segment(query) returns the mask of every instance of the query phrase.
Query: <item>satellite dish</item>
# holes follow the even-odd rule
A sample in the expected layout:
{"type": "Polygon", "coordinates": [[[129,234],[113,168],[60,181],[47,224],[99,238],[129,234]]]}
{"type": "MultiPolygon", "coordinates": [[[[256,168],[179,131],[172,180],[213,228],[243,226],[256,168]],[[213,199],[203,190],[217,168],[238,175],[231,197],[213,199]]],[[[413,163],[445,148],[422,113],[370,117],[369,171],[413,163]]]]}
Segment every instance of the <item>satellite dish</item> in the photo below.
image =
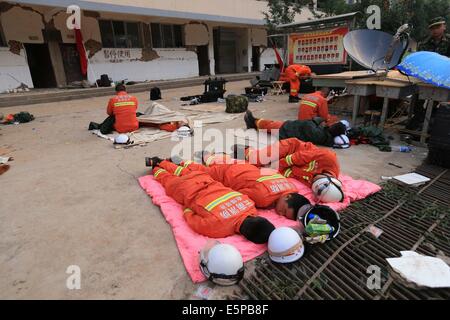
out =
{"type": "Polygon", "coordinates": [[[354,59],[357,63],[366,68],[374,71],[383,70],[388,70],[393,68],[399,63],[404,52],[408,46],[408,37],[404,37],[407,26],[402,26],[397,32],[395,36],[381,31],[364,29],[351,31],[344,37],[343,41],[344,47],[350,57],[354,59]]]}

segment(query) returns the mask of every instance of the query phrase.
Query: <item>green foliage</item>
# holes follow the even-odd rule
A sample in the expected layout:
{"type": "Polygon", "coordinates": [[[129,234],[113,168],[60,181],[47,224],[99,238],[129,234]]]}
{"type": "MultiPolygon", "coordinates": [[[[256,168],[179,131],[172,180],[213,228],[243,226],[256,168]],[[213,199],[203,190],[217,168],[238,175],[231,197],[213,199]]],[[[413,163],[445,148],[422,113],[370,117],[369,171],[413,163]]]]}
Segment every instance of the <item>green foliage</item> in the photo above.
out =
{"type": "MultiPolygon", "coordinates": [[[[409,23],[413,27],[411,35],[414,39],[419,40],[425,38],[428,34],[428,24],[431,19],[438,16],[444,16],[450,25],[450,0],[361,0],[351,5],[347,5],[344,0],[318,0],[318,12],[314,12],[316,17],[336,15],[352,12],[361,12],[357,19],[357,28],[366,28],[366,23],[367,19],[370,15],[366,12],[367,7],[371,5],[378,5],[381,9],[381,26],[383,31],[393,34],[402,24],[409,23]]],[[[293,22],[296,13],[300,13],[302,8],[311,3],[311,1],[301,0],[268,0],[269,10],[265,14],[266,20],[269,30],[273,30],[274,25],[293,22]]]]}

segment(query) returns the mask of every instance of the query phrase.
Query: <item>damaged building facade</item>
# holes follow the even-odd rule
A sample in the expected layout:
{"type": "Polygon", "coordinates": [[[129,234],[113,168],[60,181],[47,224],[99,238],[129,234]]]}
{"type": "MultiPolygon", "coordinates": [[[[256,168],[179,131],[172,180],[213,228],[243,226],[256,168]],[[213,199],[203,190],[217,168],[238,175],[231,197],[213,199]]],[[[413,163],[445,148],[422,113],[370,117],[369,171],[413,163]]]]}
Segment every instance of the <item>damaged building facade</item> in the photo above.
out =
{"type": "MultiPolygon", "coordinates": [[[[267,11],[267,2],[252,0],[199,0],[195,1],[175,0],[130,0],[126,1],[112,0],[90,0],[86,1],[68,0],[21,0],[17,1],[0,1],[0,92],[19,87],[22,83],[31,88],[42,88],[63,87],[73,82],[86,79],[93,83],[104,73],[114,80],[142,81],[175,79],[209,75],[258,71],[263,69],[265,63],[275,63],[274,51],[268,47],[263,11],[267,11]],[[67,11],[69,5],[77,5],[81,9],[80,29],[88,61],[87,75],[81,73],[79,53],[77,49],[75,31],[68,28],[66,22],[70,15],[67,11]]],[[[303,14],[305,19],[312,14],[308,11],[303,14]]]]}

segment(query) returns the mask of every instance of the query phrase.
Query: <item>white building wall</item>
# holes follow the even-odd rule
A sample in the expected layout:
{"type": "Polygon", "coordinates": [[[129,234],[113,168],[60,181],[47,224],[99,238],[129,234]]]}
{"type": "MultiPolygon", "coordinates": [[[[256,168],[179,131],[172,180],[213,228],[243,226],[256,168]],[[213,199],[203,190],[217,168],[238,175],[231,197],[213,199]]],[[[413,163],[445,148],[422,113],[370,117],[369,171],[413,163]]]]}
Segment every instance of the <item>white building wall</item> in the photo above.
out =
{"type": "Polygon", "coordinates": [[[19,87],[23,83],[25,84],[32,89],[33,85],[32,80],[24,50],[23,49],[20,51],[20,55],[14,54],[6,47],[0,47],[0,92],[1,92],[19,87]]]}
{"type": "MultiPolygon", "coordinates": [[[[273,48],[264,48],[262,52],[260,58],[260,71],[264,70],[264,64],[276,64],[277,62],[275,51],[274,52],[273,48]]],[[[282,49],[278,49],[278,51],[282,58],[283,58],[284,52],[284,50],[282,49]]]]}
{"type": "Polygon", "coordinates": [[[140,61],[142,54],[142,49],[106,49],[104,48],[91,57],[88,72],[88,80],[93,82],[103,74],[108,74],[114,81],[118,81],[126,79],[130,81],[165,80],[171,79],[193,77],[198,76],[198,61],[196,53],[183,48],[177,49],[154,49],[160,57],[151,61],[140,61]]]}

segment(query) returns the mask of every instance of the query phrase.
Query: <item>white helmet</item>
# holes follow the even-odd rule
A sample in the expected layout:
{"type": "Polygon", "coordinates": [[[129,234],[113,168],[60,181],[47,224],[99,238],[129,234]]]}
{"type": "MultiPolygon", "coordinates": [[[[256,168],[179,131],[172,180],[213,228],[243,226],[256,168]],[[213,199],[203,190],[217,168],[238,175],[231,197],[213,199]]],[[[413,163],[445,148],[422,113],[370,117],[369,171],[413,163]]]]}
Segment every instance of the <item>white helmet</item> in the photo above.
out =
{"type": "Polygon", "coordinates": [[[183,139],[191,136],[191,129],[187,126],[181,126],[181,127],[177,129],[177,134],[178,138],[183,139]]]}
{"type": "Polygon", "coordinates": [[[236,284],[243,278],[244,272],[244,266],[243,259],[239,251],[233,246],[229,244],[222,244],[217,241],[208,247],[208,246],[200,252],[200,269],[207,279],[217,284],[227,286],[236,284]]]}
{"type": "Polygon", "coordinates": [[[345,135],[339,135],[334,138],[334,143],[333,147],[336,148],[345,149],[350,147],[350,142],[349,138],[345,135]]]}
{"type": "Polygon", "coordinates": [[[280,263],[288,263],[295,262],[303,256],[304,252],[304,248],[302,240],[300,236],[296,231],[291,228],[287,227],[281,227],[276,229],[270,234],[268,242],[268,250],[270,259],[275,262],[280,263]]]}
{"type": "Polygon", "coordinates": [[[128,135],[124,134],[120,134],[114,138],[114,144],[128,144],[130,139],[128,135]]]}
{"type": "Polygon", "coordinates": [[[326,175],[321,175],[318,179],[313,182],[312,187],[313,192],[318,202],[323,202],[327,203],[336,202],[343,202],[344,198],[344,194],[342,188],[342,183],[337,179],[333,177],[326,175]]]}
{"type": "Polygon", "coordinates": [[[349,121],[345,120],[340,120],[340,122],[346,126],[346,131],[350,130],[351,129],[351,125],[350,125],[349,121]]]}

